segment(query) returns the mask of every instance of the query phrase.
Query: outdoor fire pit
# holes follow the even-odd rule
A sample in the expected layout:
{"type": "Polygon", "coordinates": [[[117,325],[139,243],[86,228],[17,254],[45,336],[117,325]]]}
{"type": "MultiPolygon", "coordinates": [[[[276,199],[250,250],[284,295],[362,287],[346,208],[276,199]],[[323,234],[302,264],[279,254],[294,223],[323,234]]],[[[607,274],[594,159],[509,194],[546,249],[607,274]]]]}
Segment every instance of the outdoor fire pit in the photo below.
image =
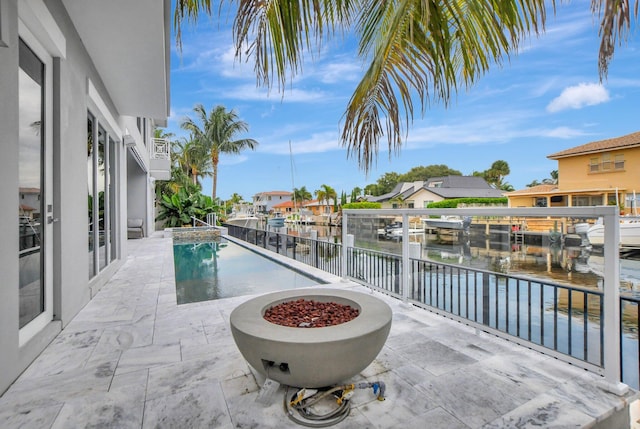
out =
{"type": "Polygon", "coordinates": [[[390,330],[392,313],[389,306],[381,300],[371,295],[347,290],[311,287],[270,293],[251,299],[234,309],[230,317],[231,330],[237,346],[244,357],[253,368],[268,378],[289,386],[314,388],[330,386],[344,381],[357,374],[369,365],[382,349],[390,330]],[[358,315],[350,321],[325,327],[293,327],[283,326],[265,320],[263,316],[270,307],[300,299],[326,303],[336,303],[357,309],[358,315]]]}

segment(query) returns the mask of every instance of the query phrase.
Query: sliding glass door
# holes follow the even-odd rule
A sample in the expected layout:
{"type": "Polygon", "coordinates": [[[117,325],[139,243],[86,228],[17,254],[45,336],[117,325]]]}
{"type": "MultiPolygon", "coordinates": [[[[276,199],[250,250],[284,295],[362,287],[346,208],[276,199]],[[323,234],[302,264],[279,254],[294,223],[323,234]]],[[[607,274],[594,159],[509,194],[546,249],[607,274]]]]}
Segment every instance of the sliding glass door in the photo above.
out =
{"type": "Polygon", "coordinates": [[[89,113],[87,119],[87,157],[88,179],[88,204],[87,208],[88,222],[88,267],[89,279],[95,276],[117,257],[116,234],[116,215],[117,211],[115,183],[115,172],[117,164],[117,145],[112,133],[108,131],[97,116],[89,113]]]}

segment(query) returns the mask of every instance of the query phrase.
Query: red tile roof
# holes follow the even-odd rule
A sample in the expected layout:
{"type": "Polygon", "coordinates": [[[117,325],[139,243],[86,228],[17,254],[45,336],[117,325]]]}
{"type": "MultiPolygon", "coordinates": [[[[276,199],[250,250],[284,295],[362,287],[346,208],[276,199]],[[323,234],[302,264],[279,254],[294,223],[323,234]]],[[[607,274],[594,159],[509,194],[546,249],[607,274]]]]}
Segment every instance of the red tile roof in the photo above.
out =
{"type": "Polygon", "coordinates": [[[567,149],[547,156],[550,159],[557,159],[572,156],[609,151],[616,149],[619,149],[633,147],[640,147],[640,132],[636,132],[624,136],[603,140],[593,142],[567,149]]]}

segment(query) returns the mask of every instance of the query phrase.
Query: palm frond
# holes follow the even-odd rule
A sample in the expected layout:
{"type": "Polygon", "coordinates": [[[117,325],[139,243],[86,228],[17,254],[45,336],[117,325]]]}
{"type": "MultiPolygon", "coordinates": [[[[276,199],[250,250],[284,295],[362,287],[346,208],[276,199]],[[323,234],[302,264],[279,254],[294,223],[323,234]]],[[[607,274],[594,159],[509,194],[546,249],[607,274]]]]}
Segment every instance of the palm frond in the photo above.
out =
{"type": "Polygon", "coordinates": [[[452,97],[460,88],[472,85],[494,64],[499,64],[518,48],[520,41],[532,32],[539,32],[544,28],[545,6],[542,0],[515,2],[495,2],[483,0],[427,1],[408,0],[392,2],[365,0],[358,24],[360,40],[359,54],[371,59],[364,77],[357,87],[344,114],[344,125],[341,138],[350,156],[356,157],[360,165],[366,172],[377,159],[380,139],[386,137],[389,155],[399,151],[414,116],[414,99],[419,101],[422,116],[430,102],[450,103],[452,97]]]}

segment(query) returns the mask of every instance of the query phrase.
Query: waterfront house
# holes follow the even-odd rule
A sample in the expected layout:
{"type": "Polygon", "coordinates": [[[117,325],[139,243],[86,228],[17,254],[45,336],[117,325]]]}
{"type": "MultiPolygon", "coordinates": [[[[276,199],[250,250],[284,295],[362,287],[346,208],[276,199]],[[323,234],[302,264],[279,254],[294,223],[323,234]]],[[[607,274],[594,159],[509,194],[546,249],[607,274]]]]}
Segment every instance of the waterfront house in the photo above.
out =
{"type": "Polygon", "coordinates": [[[1,197],[4,202],[16,201],[19,208],[5,203],[0,211],[0,222],[4,227],[0,248],[3,285],[0,291],[0,393],[4,392],[11,384],[94,296],[122,265],[127,256],[127,219],[143,219],[145,236],[152,233],[154,226],[154,181],[170,178],[168,144],[153,139],[154,126],[165,124],[169,113],[170,1],[142,0],[126,3],[92,0],[1,0],[0,5],[0,124],[3,153],[0,159],[1,197]]]}
{"type": "Polygon", "coordinates": [[[254,208],[256,213],[262,213],[266,214],[274,211],[274,206],[288,201],[292,201],[293,196],[292,192],[286,191],[268,191],[266,192],[260,192],[255,194],[252,198],[254,208]]]}
{"type": "Polygon", "coordinates": [[[640,131],[624,136],[592,142],[560,151],[547,156],[547,158],[558,161],[558,183],[540,185],[511,192],[506,194],[510,207],[560,207],[610,205],[617,204],[621,207],[621,212],[628,214],[636,212],[637,202],[640,198],[640,171],[637,167],[640,163],[640,131]]]}
{"type": "Polygon", "coordinates": [[[434,177],[425,181],[407,182],[398,183],[394,189],[389,193],[374,197],[368,197],[368,201],[381,203],[383,209],[388,208],[427,208],[428,204],[448,199],[461,198],[499,198],[503,196],[503,192],[490,186],[483,178],[474,176],[451,176],[434,177]]]}

